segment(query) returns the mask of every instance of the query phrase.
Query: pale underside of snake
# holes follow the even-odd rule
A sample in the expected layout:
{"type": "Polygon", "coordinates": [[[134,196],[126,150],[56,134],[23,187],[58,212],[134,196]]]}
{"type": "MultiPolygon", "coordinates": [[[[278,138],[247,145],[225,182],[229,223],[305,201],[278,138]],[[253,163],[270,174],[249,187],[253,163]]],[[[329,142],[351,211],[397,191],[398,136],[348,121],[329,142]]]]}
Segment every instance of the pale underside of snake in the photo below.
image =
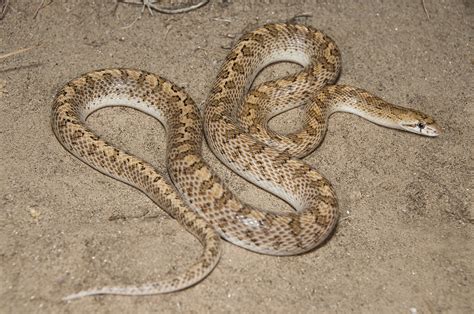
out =
{"type": "Polygon", "coordinates": [[[320,144],[325,133],[328,117],[335,111],[351,112],[386,127],[404,130],[427,136],[437,136],[441,131],[432,118],[418,111],[390,104],[362,89],[334,84],[340,72],[340,53],[333,40],[321,32],[306,26],[281,24],[269,24],[244,35],[236,44],[224,62],[203,108],[202,115],[193,101],[183,90],[161,77],[144,71],[129,69],[108,69],[91,72],[71,81],[57,93],[52,110],[52,127],[56,136],[64,147],[81,160],[103,173],[138,188],[198,238],[204,247],[202,255],[196,263],[175,277],[151,283],[134,286],[96,288],[69,295],[65,300],[100,294],[146,295],[176,291],[189,287],[206,277],[216,265],[220,256],[220,237],[249,250],[270,255],[292,255],[306,252],[316,247],[330,235],[338,220],[337,201],[335,193],[329,182],[311,166],[297,158],[305,157],[320,144]],[[167,133],[166,163],[171,182],[150,164],[115,147],[101,139],[84,124],[91,112],[107,106],[125,106],[137,109],[159,119],[167,133]],[[201,151],[203,132],[211,149],[222,162],[246,179],[281,198],[294,208],[295,212],[286,212],[258,209],[242,202],[232,193],[202,158],[201,151]],[[272,117],[298,106],[304,106],[306,114],[302,129],[294,133],[283,135],[270,130],[267,124],[272,117]],[[282,61],[296,62],[304,67],[302,71],[284,78],[262,84],[249,92],[255,77],[267,65],[282,61]]]}

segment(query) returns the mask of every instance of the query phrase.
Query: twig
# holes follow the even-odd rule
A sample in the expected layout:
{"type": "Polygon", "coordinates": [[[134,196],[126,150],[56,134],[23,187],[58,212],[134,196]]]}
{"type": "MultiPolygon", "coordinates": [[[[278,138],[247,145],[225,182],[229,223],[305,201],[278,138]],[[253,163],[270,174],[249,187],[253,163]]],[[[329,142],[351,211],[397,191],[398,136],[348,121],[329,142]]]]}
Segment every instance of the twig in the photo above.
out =
{"type": "Polygon", "coordinates": [[[116,7],[120,1],[120,3],[123,3],[137,5],[142,5],[141,15],[143,13],[146,7],[151,15],[153,15],[153,10],[161,13],[168,14],[174,14],[185,13],[199,8],[203,6],[209,2],[209,0],[202,0],[195,4],[191,4],[186,6],[176,7],[159,7],[154,4],[160,1],[152,0],[116,0],[116,7]]]}
{"type": "Polygon", "coordinates": [[[24,48],[11,52],[1,55],[0,56],[0,60],[18,54],[28,51],[36,47],[34,47],[34,46],[32,47],[24,48]]]}
{"type": "Polygon", "coordinates": [[[216,17],[212,19],[215,21],[225,22],[228,23],[232,23],[232,20],[229,18],[222,18],[216,17]]]}
{"type": "Polygon", "coordinates": [[[291,24],[296,24],[306,22],[307,19],[313,16],[312,14],[308,12],[309,13],[304,13],[298,14],[289,19],[287,22],[291,24]]]}
{"type": "Polygon", "coordinates": [[[0,74],[4,73],[8,73],[17,71],[21,70],[26,69],[36,68],[43,65],[44,64],[39,62],[37,63],[32,63],[24,65],[15,66],[8,68],[0,69],[0,74]]]}
{"type": "Polygon", "coordinates": [[[33,18],[34,20],[37,16],[40,10],[49,5],[53,2],[53,0],[49,1],[45,6],[45,0],[42,0],[40,4],[37,8],[34,14],[33,18]]]}
{"type": "Polygon", "coordinates": [[[1,98],[4,94],[8,94],[8,91],[6,89],[6,80],[0,79],[0,96],[1,98]]]}
{"type": "Polygon", "coordinates": [[[9,0],[0,0],[0,21],[5,16],[9,2],[9,0]]]}
{"type": "Polygon", "coordinates": [[[429,20],[430,18],[430,16],[426,8],[425,4],[425,0],[422,0],[422,6],[426,15],[429,20]]]}
{"type": "Polygon", "coordinates": [[[127,29],[133,26],[136,22],[142,18],[142,14],[141,14],[134,19],[136,20],[134,20],[128,25],[126,25],[122,27],[119,28],[122,29],[127,29]]]}
{"type": "Polygon", "coordinates": [[[164,40],[165,42],[167,38],[170,31],[172,27],[172,26],[170,23],[167,27],[166,25],[166,30],[164,38],[164,40]]]}
{"type": "Polygon", "coordinates": [[[347,220],[351,218],[351,216],[347,216],[345,217],[344,217],[340,219],[339,218],[339,222],[341,222],[347,220]]]}

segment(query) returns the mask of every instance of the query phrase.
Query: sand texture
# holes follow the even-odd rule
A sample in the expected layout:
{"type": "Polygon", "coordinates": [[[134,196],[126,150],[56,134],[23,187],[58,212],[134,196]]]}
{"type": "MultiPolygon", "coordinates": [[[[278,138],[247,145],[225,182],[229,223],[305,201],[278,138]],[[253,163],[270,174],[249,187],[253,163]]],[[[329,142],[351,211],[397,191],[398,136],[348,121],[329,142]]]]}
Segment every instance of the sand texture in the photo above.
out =
{"type": "MultiPolygon", "coordinates": [[[[474,313],[473,169],[474,107],[473,1],[425,0],[426,13],[421,1],[303,1],[277,0],[256,1],[214,0],[198,10],[179,15],[149,14],[146,10],[140,20],[140,7],[120,4],[113,15],[114,1],[44,0],[45,7],[34,14],[41,1],[11,0],[0,26],[0,313],[363,313],[474,313]],[[116,67],[137,68],[157,73],[185,88],[198,105],[204,100],[219,67],[233,42],[244,32],[266,23],[288,21],[296,16],[296,20],[324,31],[336,41],[342,53],[343,69],[339,82],[364,88],[396,104],[419,109],[435,117],[445,132],[434,139],[379,127],[351,114],[335,114],[330,120],[328,133],[323,144],[306,159],[331,181],[338,195],[341,217],[336,231],[326,244],[302,256],[280,257],[260,255],[223,242],[223,258],[210,276],[196,286],[177,293],[147,297],[90,297],[67,303],[60,301],[65,295],[95,286],[142,283],[172,275],[192,264],[202,250],[197,240],[139,191],[95,171],[65,151],[53,135],[50,125],[51,106],[55,92],[71,79],[94,69],[116,67]]],[[[92,115],[87,123],[104,138],[164,170],[165,133],[158,121],[135,111],[121,108],[104,109],[92,115]]],[[[261,207],[290,209],[286,204],[230,172],[204,147],[205,159],[243,200],[261,207]]],[[[270,125],[283,133],[295,129],[301,115],[298,109],[275,118],[270,125]]],[[[275,65],[263,72],[259,80],[276,78],[298,70],[298,65],[275,65]]]]}

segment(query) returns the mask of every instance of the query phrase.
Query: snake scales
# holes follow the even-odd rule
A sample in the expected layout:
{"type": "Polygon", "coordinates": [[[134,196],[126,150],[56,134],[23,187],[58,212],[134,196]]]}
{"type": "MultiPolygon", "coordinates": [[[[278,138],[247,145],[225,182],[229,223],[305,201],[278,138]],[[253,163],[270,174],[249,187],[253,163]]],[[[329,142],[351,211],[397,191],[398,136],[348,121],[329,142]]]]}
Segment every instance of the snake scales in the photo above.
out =
{"type": "Polygon", "coordinates": [[[340,53],[333,40],[319,31],[301,25],[269,24],[244,35],[237,43],[224,62],[204,106],[202,115],[192,99],[180,88],[161,77],[144,71],[129,69],[108,69],[91,72],[69,82],[57,93],[52,110],[52,128],[57,138],[67,150],[83,161],[101,172],[135,187],[142,191],[199,239],[204,248],[200,259],[185,271],[172,278],[140,286],[106,287],[83,291],[69,296],[65,299],[102,294],[145,295],[170,292],[186,288],[200,281],[212,271],[220,257],[220,237],[249,250],[272,255],[291,255],[309,251],[326,239],[336,225],[338,217],[336,196],[329,182],[312,167],[296,157],[304,157],[318,146],[324,135],[328,118],[335,111],[351,112],[383,126],[409,131],[428,136],[437,136],[440,130],[432,118],[418,111],[390,104],[363,90],[349,86],[333,85],[340,72],[340,53]],[[127,106],[147,113],[161,121],[167,133],[167,167],[172,183],[148,163],[117,148],[101,139],[84,124],[86,119],[92,112],[107,106],[127,106]],[[285,200],[294,208],[294,212],[276,212],[257,209],[240,201],[225,185],[201,157],[202,126],[209,146],[222,162],[248,180],[285,200]],[[268,121],[277,114],[301,105],[305,106],[306,118],[302,129],[292,134],[280,135],[267,128],[268,121]],[[289,61],[301,64],[304,68],[301,72],[261,85],[249,92],[252,82],[261,69],[277,61],[289,61]]]}

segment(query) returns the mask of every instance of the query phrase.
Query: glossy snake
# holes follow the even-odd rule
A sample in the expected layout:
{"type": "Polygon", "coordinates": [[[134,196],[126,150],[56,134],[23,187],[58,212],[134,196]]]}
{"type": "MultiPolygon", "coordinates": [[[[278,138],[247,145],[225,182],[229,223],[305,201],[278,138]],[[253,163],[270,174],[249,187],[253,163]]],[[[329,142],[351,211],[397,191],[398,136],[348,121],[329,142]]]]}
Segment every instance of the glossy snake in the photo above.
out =
{"type": "Polygon", "coordinates": [[[63,146],[78,158],[101,172],[135,187],[142,191],[198,238],[204,246],[203,254],[198,261],[184,272],[167,280],[135,286],[97,288],[70,295],[66,299],[102,294],[145,295],[170,292],[186,288],[200,281],[212,271],[220,257],[220,237],[252,251],[275,255],[292,255],[309,251],[326,239],[336,225],[338,217],[336,196],[329,182],[311,166],[295,157],[304,157],[318,146],[324,135],[328,118],[335,111],[351,112],[383,126],[405,130],[429,136],[437,136],[440,130],[431,117],[420,112],[390,104],[363,90],[349,86],[333,85],[340,72],[340,53],[333,40],[320,32],[304,25],[270,24],[244,35],[237,43],[224,62],[204,106],[202,115],[192,99],[180,88],[161,77],[144,71],[128,69],[110,69],[91,72],[71,81],[58,92],[52,109],[52,126],[55,134],[63,146]],[[167,167],[172,183],[148,163],[117,148],[101,139],[84,124],[90,113],[107,106],[128,106],[147,113],[161,121],[167,131],[167,167]],[[220,160],[243,177],[286,201],[294,208],[295,212],[282,212],[257,209],[240,201],[227,187],[202,158],[201,153],[203,126],[208,145],[220,160]],[[305,106],[306,117],[302,130],[286,135],[277,134],[267,127],[268,121],[277,114],[301,105],[305,106]],[[252,81],[263,67],[279,61],[297,62],[304,67],[302,71],[284,78],[263,84],[249,92],[252,81]]]}

